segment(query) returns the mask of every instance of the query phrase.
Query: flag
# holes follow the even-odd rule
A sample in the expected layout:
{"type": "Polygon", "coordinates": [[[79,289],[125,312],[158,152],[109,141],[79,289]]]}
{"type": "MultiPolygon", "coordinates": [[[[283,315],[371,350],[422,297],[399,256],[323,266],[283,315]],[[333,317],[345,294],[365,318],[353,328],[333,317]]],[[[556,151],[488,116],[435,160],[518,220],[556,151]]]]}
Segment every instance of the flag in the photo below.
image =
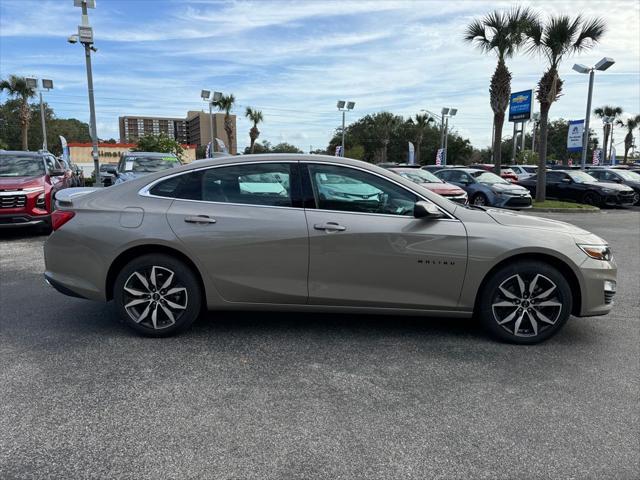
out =
{"type": "Polygon", "coordinates": [[[342,153],[342,147],[341,145],[337,145],[335,151],[335,155],[336,157],[340,157],[343,156],[342,153]]]}
{"type": "Polygon", "coordinates": [[[212,158],[212,151],[211,147],[212,145],[210,141],[206,146],[205,154],[205,158],[212,158]]]}
{"type": "Polygon", "coordinates": [[[442,165],[443,158],[444,154],[444,150],[445,149],[441,148],[437,150],[437,156],[436,154],[435,164],[438,165],[442,165]]]}
{"type": "Polygon", "coordinates": [[[600,163],[600,158],[603,150],[598,148],[593,150],[592,164],[595,165],[599,165],[600,163]]]}
{"type": "Polygon", "coordinates": [[[219,151],[221,152],[228,153],[227,147],[225,145],[224,141],[218,138],[215,138],[216,143],[219,151]]]}
{"type": "Polygon", "coordinates": [[[62,148],[62,158],[68,163],[70,160],[70,150],[68,146],[67,142],[64,136],[59,136],[62,148]]]}
{"type": "Polygon", "coordinates": [[[573,161],[570,157],[568,160],[568,165],[570,168],[573,164],[573,161]]]}
{"type": "Polygon", "coordinates": [[[410,165],[414,165],[415,163],[415,148],[412,142],[408,142],[408,164],[410,165]]]}
{"type": "Polygon", "coordinates": [[[615,147],[612,147],[611,153],[610,155],[611,165],[615,165],[617,162],[616,154],[616,150],[615,147]]]}

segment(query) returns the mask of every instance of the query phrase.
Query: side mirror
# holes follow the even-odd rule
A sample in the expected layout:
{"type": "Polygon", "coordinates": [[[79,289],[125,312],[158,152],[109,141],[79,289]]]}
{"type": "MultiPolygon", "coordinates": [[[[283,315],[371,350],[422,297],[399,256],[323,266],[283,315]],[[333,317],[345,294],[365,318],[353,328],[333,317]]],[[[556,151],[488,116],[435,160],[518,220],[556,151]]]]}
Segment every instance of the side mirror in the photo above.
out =
{"type": "Polygon", "coordinates": [[[61,169],[52,169],[49,171],[49,175],[53,177],[60,176],[64,176],[65,174],[65,170],[61,169]]]}
{"type": "Polygon", "coordinates": [[[419,218],[434,219],[441,218],[444,216],[440,210],[433,204],[428,202],[422,201],[418,201],[414,206],[414,217],[419,218]]]}
{"type": "Polygon", "coordinates": [[[562,181],[563,183],[567,183],[568,184],[572,183],[572,180],[569,178],[563,178],[562,181]]]}

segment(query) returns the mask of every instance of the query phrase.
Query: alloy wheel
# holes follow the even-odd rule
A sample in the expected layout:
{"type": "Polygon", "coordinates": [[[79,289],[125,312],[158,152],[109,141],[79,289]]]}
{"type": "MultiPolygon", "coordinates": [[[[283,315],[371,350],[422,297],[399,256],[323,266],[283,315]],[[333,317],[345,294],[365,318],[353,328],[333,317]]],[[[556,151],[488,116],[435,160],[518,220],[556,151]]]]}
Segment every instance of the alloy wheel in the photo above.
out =
{"type": "Polygon", "coordinates": [[[135,271],[128,277],[123,287],[124,307],[126,311],[135,323],[157,330],[165,329],[175,324],[183,314],[187,307],[188,301],[187,289],[182,285],[173,271],[167,268],[155,265],[148,268],[135,271]]]}
{"type": "Polygon", "coordinates": [[[473,204],[477,206],[482,206],[486,205],[485,197],[482,195],[477,195],[473,200],[473,204]]]}
{"type": "Polygon", "coordinates": [[[517,274],[511,276],[502,282],[495,291],[491,304],[494,320],[504,329],[512,335],[520,337],[534,337],[556,324],[560,317],[563,307],[562,296],[556,284],[546,276],[539,274],[526,275],[522,274],[517,274]]]}

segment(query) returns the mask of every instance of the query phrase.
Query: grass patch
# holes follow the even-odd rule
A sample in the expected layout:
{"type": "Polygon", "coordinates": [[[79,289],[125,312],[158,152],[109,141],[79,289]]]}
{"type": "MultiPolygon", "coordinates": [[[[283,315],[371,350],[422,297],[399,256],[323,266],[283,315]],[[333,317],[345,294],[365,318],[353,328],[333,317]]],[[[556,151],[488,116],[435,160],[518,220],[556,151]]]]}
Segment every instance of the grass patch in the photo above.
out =
{"type": "Polygon", "coordinates": [[[543,202],[533,202],[533,208],[549,208],[568,209],[591,210],[597,210],[599,208],[588,205],[572,202],[553,200],[546,200],[543,202]]]}

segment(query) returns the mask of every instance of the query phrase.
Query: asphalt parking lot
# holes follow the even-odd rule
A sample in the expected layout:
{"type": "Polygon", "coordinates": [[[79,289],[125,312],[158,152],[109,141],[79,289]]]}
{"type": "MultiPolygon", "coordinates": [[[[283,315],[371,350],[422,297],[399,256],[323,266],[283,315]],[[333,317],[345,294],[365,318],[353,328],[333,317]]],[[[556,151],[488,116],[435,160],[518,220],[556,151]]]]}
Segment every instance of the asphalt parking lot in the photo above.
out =
{"type": "Polygon", "coordinates": [[[618,293],[614,310],[607,317],[572,319],[560,334],[540,346],[522,347],[500,344],[488,339],[473,321],[369,316],[230,313],[210,314],[181,337],[157,340],[139,337],[117,321],[114,307],[62,296],[43,283],[42,237],[21,233],[0,233],[0,478],[265,479],[323,478],[448,479],[539,479],[631,479],[640,477],[640,306],[640,211],[610,211],[594,214],[547,214],[543,216],[569,221],[609,239],[619,266],[618,293]]]}

